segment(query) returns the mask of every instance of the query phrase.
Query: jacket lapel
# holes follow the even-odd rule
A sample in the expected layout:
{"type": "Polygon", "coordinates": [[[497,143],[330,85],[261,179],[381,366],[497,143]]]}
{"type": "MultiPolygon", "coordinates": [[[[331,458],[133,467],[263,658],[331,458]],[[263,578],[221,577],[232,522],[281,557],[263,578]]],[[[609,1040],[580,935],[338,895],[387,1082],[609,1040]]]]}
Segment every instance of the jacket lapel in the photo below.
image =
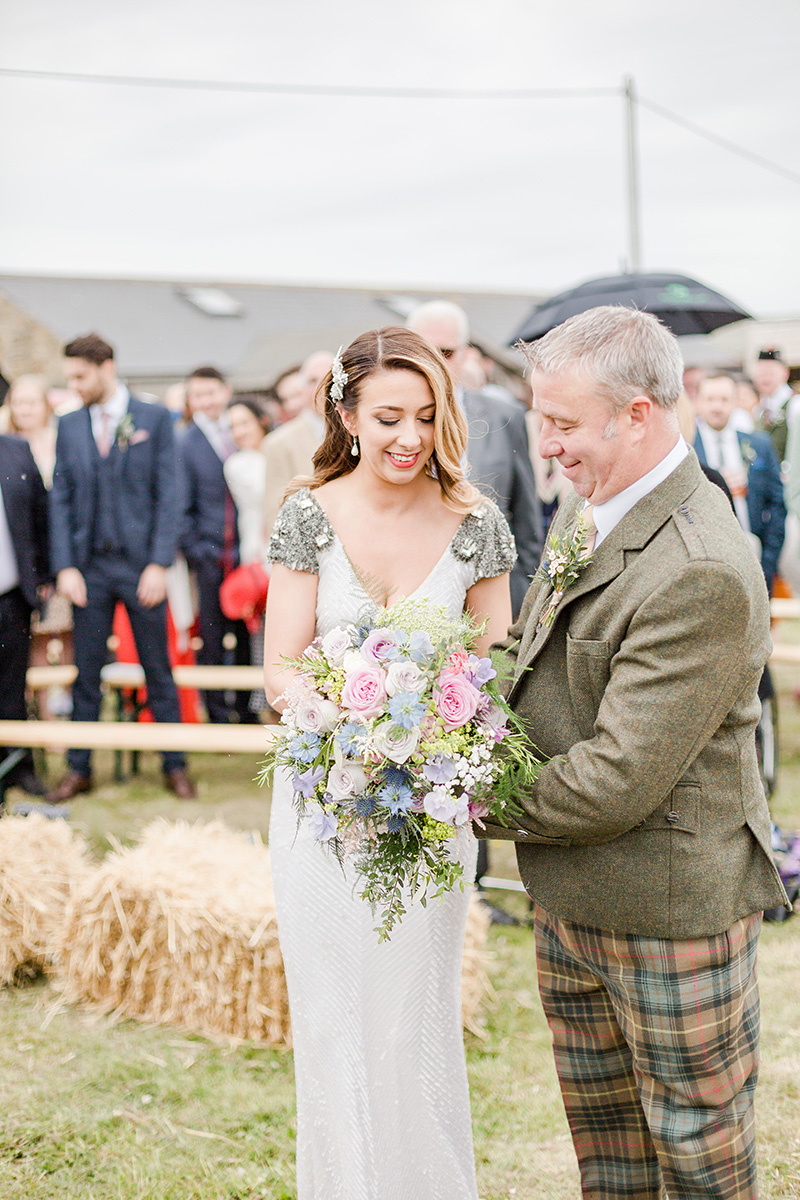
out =
{"type": "MultiPolygon", "coordinates": [[[[556,610],[554,621],[548,627],[538,624],[543,605],[553,589],[545,586],[533,607],[523,636],[517,661],[517,677],[511,692],[512,697],[525,670],[529,668],[544,648],[565,609],[582,596],[609,583],[625,569],[626,552],[643,548],[670,518],[673,511],[688,498],[700,482],[701,474],[696,455],[691,451],[670,476],[636,504],[602,542],[577,580],[566,591],[556,610]]],[[[573,524],[581,502],[575,502],[568,520],[558,531],[573,524]]]]}

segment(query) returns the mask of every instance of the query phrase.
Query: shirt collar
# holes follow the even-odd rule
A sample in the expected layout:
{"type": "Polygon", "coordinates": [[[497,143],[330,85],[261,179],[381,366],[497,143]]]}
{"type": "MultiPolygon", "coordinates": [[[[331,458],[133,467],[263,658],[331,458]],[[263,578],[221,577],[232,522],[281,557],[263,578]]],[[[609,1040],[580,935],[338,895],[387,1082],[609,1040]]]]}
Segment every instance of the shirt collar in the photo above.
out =
{"type": "Polygon", "coordinates": [[[101,404],[92,405],[90,410],[94,416],[96,412],[98,420],[102,413],[107,413],[115,424],[119,423],[127,410],[130,396],[127,387],[119,382],[114,392],[110,398],[101,404]]]}
{"type": "Polygon", "coordinates": [[[672,473],[689,453],[689,448],[683,437],[679,434],[675,445],[659,463],[646,474],[615,496],[593,508],[593,517],[597,532],[595,548],[607,537],[629,511],[642,499],[652,491],[672,473]]]}

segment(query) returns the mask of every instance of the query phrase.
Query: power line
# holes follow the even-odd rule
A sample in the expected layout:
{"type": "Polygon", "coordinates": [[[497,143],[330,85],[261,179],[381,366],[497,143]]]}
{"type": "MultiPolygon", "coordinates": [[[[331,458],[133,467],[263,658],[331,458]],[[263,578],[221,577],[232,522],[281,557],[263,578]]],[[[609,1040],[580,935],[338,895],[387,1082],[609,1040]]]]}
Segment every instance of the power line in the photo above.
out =
{"type": "Polygon", "coordinates": [[[714,144],[779,175],[793,182],[800,183],[800,174],[782,166],[720,136],[656,103],[638,95],[635,100],[640,106],[653,112],[714,144]]]}
{"type": "Polygon", "coordinates": [[[242,81],[185,79],[170,77],[144,77],[65,72],[0,67],[0,76],[49,80],[54,81],[138,87],[154,87],[178,90],[209,91],[237,93],[364,98],[520,100],[550,98],[619,96],[620,88],[512,89],[433,88],[419,87],[398,87],[309,84],[278,84],[242,81]]]}
{"type": "MultiPolygon", "coordinates": [[[[521,100],[612,97],[625,95],[625,90],[618,87],[576,88],[516,88],[494,89],[368,86],[312,84],[278,84],[254,81],[210,80],[168,77],[127,76],[0,67],[0,76],[77,83],[177,90],[296,96],[438,100],[521,100]]],[[[722,137],[655,102],[638,95],[633,102],[696,135],[740,157],[795,183],[800,183],[800,174],[722,137]]]]}

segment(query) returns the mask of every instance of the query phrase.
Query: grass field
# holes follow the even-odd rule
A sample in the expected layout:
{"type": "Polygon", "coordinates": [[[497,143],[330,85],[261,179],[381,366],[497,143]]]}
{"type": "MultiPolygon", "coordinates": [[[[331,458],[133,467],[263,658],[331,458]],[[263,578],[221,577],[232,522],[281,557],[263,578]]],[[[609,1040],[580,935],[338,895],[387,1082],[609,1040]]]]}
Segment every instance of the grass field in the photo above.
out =
{"type": "MultiPolygon", "coordinates": [[[[26,986],[0,990],[0,1198],[11,1200],[294,1200],[294,1103],[291,1053],[282,1048],[228,1047],[166,1029],[111,1021],[61,1006],[57,990],[42,979],[26,986]]],[[[531,931],[495,925],[488,940],[493,994],[486,1000],[484,1037],[466,1035],[480,1195],[486,1200],[559,1200],[579,1194],[574,1158],[560,1102],[547,1029],[538,999],[531,931]]],[[[766,927],[760,952],[763,1034],[758,1110],[762,1200],[800,1196],[800,916],[783,925],[766,927]]],[[[98,789],[72,806],[71,821],[101,854],[112,836],[128,842],[142,825],[158,816],[226,820],[232,827],[268,829],[268,797],[252,783],[256,763],[251,759],[197,755],[192,765],[201,790],[197,802],[179,804],[161,790],[157,760],[145,757],[141,778],[123,786],[111,785],[111,757],[100,755],[96,767],[98,789]]],[[[800,706],[793,700],[791,672],[780,672],[782,772],[773,807],[774,818],[786,828],[800,828],[800,706]]],[[[513,853],[506,843],[493,847],[492,874],[514,874],[513,853]]],[[[524,919],[528,911],[524,896],[495,893],[491,896],[524,919]]]]}

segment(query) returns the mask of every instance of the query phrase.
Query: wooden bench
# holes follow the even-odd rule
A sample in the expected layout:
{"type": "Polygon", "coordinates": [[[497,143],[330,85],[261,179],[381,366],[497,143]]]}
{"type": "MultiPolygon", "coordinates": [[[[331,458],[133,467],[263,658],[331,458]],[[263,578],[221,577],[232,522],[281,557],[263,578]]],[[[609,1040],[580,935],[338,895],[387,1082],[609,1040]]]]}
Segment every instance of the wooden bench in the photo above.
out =
{"type": "Polygon", "coordinates": [[[145,750],[155,751],[176,750],[186,752],[239,753],[265,753],[277,733],[277,726],[130,722],[0,721],[0,745],[57,749],[67,743],[73,748],[145,750]]]}

